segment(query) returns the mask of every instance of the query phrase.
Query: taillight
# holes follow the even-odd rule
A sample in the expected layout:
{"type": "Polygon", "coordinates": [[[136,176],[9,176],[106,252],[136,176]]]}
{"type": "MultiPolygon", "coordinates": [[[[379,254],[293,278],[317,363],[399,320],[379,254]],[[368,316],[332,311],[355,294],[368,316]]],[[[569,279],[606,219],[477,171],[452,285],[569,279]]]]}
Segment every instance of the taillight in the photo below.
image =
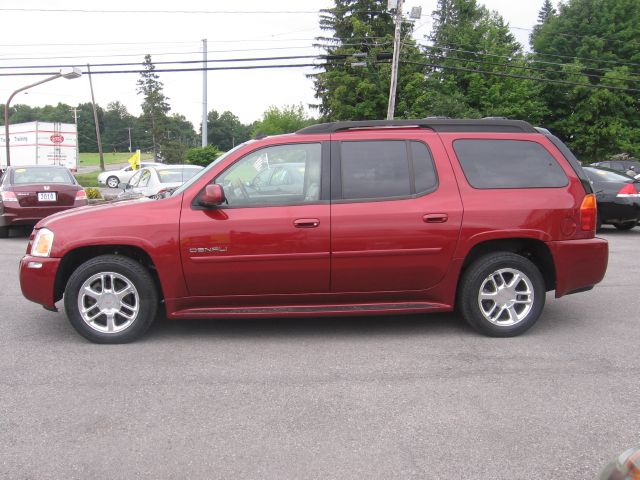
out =
{"type": "Polygon", "coordinates": [[[80,190],[78,191],[77,191],[75,199],[76,201],[81,200],[87,200],[87,195],[85,191],[84,190],[80,190]]]}
{"type": "Polygon", "coordinates": [[[630,183],[622,187],[616,196],[619,198],[638,197],[640,197],[640,194],[634,185],[634,184],[630,183]]]}
{"type": "Polygon", "coordinates": [[[594,194],[589,194],[584,197],[580,209],[580,223],[582,231],[595,231],[596,227],[597,209],[597,205],[596,198],[594,194]]]}
{"type": "Polygon", "coordinates": [[[5,191],[7,192],[0,192],[0,196],[3,203],[14,202],[18,202],[17,197],[15,193],[10,191],[5,191]]]}

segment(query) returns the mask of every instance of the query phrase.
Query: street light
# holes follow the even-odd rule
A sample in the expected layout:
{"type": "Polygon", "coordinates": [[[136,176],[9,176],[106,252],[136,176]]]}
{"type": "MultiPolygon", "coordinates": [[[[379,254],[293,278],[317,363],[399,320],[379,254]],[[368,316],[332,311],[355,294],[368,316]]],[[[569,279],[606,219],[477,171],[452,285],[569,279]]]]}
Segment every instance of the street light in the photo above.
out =
{"type": "Polygon", "coordinates": [[[66,68],[60,69],[59,73],[58,73],[38,82],[26,86],[14,91],[6,102],[4,111],[5,133],[6,161],[8,168],[10,165],[10,150],[9,127],[9,109],[10,103],[14,96],[23,91],[41,84],[63,77],[63,78],[72,79],[80,77],[82,73],[79,68],[73,67],[71,68],[66,68]]]}

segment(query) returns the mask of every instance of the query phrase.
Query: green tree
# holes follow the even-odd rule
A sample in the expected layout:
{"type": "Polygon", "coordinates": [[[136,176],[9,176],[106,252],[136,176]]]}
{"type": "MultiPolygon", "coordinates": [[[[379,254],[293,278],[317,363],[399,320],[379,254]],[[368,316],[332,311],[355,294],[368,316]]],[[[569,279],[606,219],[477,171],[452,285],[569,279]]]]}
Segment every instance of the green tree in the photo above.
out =
{"type": "Polygon", "coordinates": [[[220,114],[215,110],[208,112],[207,119],[208,143],[216,146],[224,151],[231,149],[236,145],[245,141],[251,138],[251,127],[247,125],[242,124],[237,116],[235,116],[232,112],[226,111],[220,114]]]}
{"type": "MultiPolygon", "coordinates": [[[[394,23],[390,14],[386,12],[387,0],[335,0],[335,8],[322,10],[319,27],[330,35],[318,39],[324,47],[327,57],[326,63],[320,67],[322,71],[311,75],[315,88],[315,96],[320,103],[312,106],[318,109],[323,120],[332,121],[341,120],[378,119],[386,118],[391,70],[390,61],[393,49],[394,23]]],[[[410,23],[403,23],[401,58],[399,71],[396,104],[396,116],[400,117],[408,115],[417,93],[421,91],[424,79],[421,55],[410,35],[412,27],[410,23]]]]}
{"type": "Polygon", "coordinates": [[[430,45],[424,49],[429,66],[425,87],[412,107],[412,114],[416,116],[442,115],[453,117],[470,117],[501,116],[539,122],[546,112],[545,104],[538,98],[542,87],[537,81],[513,77],[526,76],[521,68],[527,65],[521,45],[516,41],[501,16],[478,4],[476,0],[438,0],[438,7],[433,13],[433,30],[428,38],[430,45]]]}
{"type": "Polygon", "coordinates": [[[129,127],[133,127],[134,117],[130,114],[122,103],[116,101],[108,104],[102,120],[100,123],[102,128],[101,135],[104,151],[123,152],[129,151],[129,127]]]}
{"type": "Polygon", "coordinates": [[[166,118],[166,130],[165,135],[160,142],[162,156],[165,162],[175,164],[184,162],[186,153],[189,148],[197,143],[197,136],[194,130],[192,123],[187,120],[183,115],[178,114],[174,114],[166,118]]]}
{"type": "Polygon", "coordinates": [[[532,42],[535,64],[550,71],[544,74],[549,81],[572,81],[580,85],[547,84],[541,94],[550,112],[545,118],[545,124],[565,140],[578,156],[586,160],[599,160],[620,151],[640,153],[640,97],[636,91],[640,86],[640,77],[637,66],[640,62],[640,3],[635,0],[572,0],[560,4],[558,13],[548,18],[533,37],[532,42]]]}
{"type": "Polygon", "coordinates": [[[274,135],[294,132],[316,122],[307,116],[302,105],[288,105],[281,109],[275,106],[269,107],[264,113],[262,119],[253,125],[253,136],[260,134],[265,135],[274,135]]]}
{"type": "Polygon", "coordinates": [[[536,36],[542,26],[546,24],[549,20],[557,14],[557,12],[552,3],[551,0],[544,0],[543,6],[541,8],[538,14],[538,23],[534,27],[529,39],[531,44],[533,44],[536,36]]]}
{"type": "Polygon", "coordinates": [[[200,147],[192,148],[187,151],[185,156],[187,163],[201,166],[206,167],[223,153],[215,145],[209,145],[205,147],[200,147]]]}
{"type": "Polygon", "coordinates": [[[160,144],[161,140],[166,137],[166,133],[167,115],[170,109],[167,98],[163,92],[163,83],[159,80],[159,76],[155,72],[155,66],[152,62],[151,56],[147,54],[143,63],[144,71],[140,74],[140,78],[137,82],[138,90],[138,94],[143,95],[142,109],[143,113],[140,118],[143,125],[145,125],[151,137],[154,159],[158,156],[160,144]]]}

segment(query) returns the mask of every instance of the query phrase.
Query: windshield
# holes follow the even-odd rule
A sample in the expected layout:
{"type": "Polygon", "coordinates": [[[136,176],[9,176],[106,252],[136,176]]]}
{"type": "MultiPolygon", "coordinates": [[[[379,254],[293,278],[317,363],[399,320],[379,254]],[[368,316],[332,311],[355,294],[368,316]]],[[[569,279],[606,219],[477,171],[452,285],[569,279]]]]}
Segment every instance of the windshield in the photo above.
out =
{"type": "Polygon", "coordinates": [[[171,196],[179,195],[187,189],[191,185],[196,182],[204,175],[208,172],[216,165],[226,158],[231,154],[253,141],[252,139],[248,141],[238,145],[225,153],[219,157],[202,170],[200,170],[198,174],[193,176],[190,180],[187,181],[175,190],[173,192],[171,196]]]}
{"type": "Polygon", "coordinates": [[[175,183],[179,182],[182,183],[188,180],[202,170],[201,168],[179,168],[177,169],[164,169],[158,170],[158,174],[160,182],[164,184],[169,183],[175,183]]]}

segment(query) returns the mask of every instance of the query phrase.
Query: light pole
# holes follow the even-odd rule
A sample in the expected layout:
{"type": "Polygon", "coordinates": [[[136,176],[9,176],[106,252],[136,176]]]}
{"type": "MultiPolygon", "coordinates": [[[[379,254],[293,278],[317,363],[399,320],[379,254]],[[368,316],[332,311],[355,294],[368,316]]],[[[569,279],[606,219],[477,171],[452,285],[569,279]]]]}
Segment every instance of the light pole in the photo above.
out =
{"type": "Polygon", "coordinates": [[[75,67],[62,69],[58,73],[38,82],[28,85],[17,90],[12,93],[6,103],[4,111],[5,133],[6,161],[8,168],[10,165],[10,149],[9,126],[9,109],[10,103],[14,96],[23,91],[47,82],[63,77],[63,78],[72,79],[77,78],[81,76],[81,72],[78,68],[75,67]]]}

